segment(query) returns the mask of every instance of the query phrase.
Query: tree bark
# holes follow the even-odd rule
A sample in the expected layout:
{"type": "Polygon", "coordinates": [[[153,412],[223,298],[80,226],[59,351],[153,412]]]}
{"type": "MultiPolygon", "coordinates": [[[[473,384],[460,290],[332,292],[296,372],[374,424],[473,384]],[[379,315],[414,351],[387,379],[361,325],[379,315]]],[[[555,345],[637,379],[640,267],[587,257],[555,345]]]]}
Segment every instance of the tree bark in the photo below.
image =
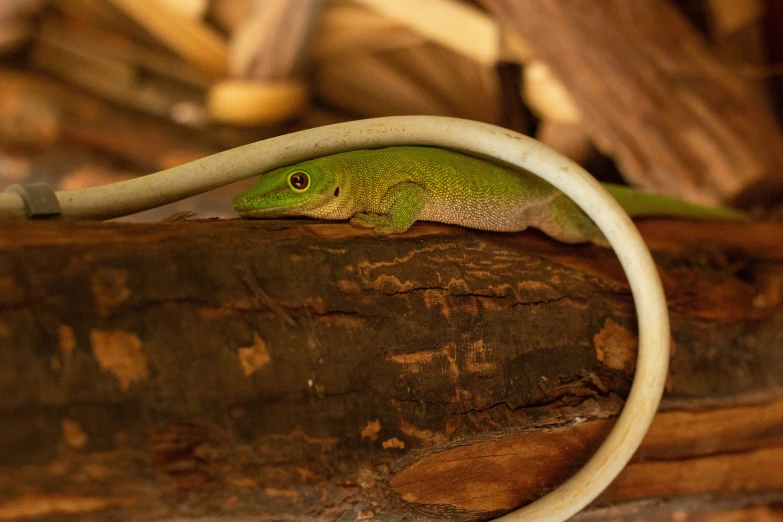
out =
{"type": "Polygon", "coordinates": [[[761,101],[708,50],[703,40],[667,0],[606,0],[598,2],[587,0],[560,1],[556,0],[481,0],[497,18],[525,38],[537,58],[544,60],[566,87],[583,113],[583,122],[593,139],[602,150],[614,156],[621,170],[630,182],[647,189],[709,204],[728,201],[743,204],[770,200],[783,191],[783,136],[767,104],[761,101]]]}
{"type": "MultiPolygon", "coordinates": [[[[605,437],[628,392],[636,357],[635,317],[627,283],[611,250],[558,244],[538,234],[494,234],[420,223],[403,236],[381,239],[343,224],[302,221],[212,221],[147,224],[60,222],[6,222],[0,235],[0,519],[59,520],[68,513],[86,520],[202,519],[219,520],[483,520],[537,498],[576,471],[605,437]]],[[[655,220],[640,224],[657,260],[669,301],[675,347],[666,397],[645,442],[628,468],[580,518],[637,517],[710,509],[731,510],[783,501],[783,474],[770,472],[783,464],[783,223],[713,224],[655,220]]]]}

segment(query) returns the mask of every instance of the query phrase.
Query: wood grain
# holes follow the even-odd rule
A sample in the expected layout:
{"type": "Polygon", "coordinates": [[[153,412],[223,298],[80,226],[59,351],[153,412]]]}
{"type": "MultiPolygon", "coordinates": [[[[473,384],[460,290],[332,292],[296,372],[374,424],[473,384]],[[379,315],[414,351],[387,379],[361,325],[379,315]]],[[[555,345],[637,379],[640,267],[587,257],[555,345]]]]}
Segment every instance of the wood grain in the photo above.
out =
{"type": "Polygon", "coordinates": [[[783,191],[783,135],[768,107],[734,72],[711,53],[701,37],[667,0],[639,0],[576,1],[536,0],[517,2],[510,0],[482,0],[483,4],[510,29],[526,40],[536,58],[543,60],[566,87],[582,113],[584,125],[599,148],[613,156],[629,182],[655,192],[661,192],[704,203],[770,201],[783,191]]]}
{"type": "MultiPolygon", "coordinates": [[[[3,222],[0,226],[0,519],[56,520],[70,512],[85,520],[163,518],[347,520],[398,520],[414,517],[480,521],[543,494],[578,468],[602,439],[627,394],[635,353],[634,313],[627,284],[614,255],[604,248],[560,245],[537,233],[495,234],[421,223],[399,237],[382,239],[339,222],[230,220],[147,224],[67,222],[3,222]]],[[[726,510],[783,500],[779,474],[767,472],[783,465],[783,223],[717,224],[651,220],[640,224],[661,272],[670,306],[675,347],[663,409],[635,460],[582,518],[616,513],[638,516],[704,509],[710,496],[722,496],[726,510]]]]}

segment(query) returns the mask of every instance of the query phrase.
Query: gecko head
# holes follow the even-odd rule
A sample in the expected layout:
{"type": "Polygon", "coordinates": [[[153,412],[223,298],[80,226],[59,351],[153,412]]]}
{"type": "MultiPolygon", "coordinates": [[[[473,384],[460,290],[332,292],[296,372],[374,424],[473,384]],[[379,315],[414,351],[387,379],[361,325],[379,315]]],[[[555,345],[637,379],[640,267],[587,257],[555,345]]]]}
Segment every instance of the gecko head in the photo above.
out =
{"type": "Polygon", "coordinates": [[[276,169],[262,174],[254,185],[249,191],[234,198],[232,203],[235,210],[240,216],[254,218],[310,215],[310,211],[317,209],[339,195],[339,186],[337,178],[311,162],[303,162],[295,165],[276,169]]]}

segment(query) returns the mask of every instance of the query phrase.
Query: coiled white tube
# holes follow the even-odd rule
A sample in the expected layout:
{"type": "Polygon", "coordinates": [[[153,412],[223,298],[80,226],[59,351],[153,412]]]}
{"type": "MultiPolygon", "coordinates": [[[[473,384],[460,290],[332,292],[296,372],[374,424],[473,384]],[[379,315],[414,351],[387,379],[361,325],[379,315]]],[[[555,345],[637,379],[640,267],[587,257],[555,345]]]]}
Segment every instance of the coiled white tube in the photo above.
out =
{"type": "MultiPolygon", "coordinates": [[[[632,387],[624,408],[609,436],[586,465],[562,485],[538,500],[497,520],[505,521],[563,521],[579,511],[599,495],[626,465],[640,444],[653,418],[663,392],[668,368],[670,335],[666,303],[659,277],[648,249],[630,219],[615,200],[580,166],[529,137],[494,126],[465,120],[426,116],[401,116],[355,121],[307,130],[254,143],[154,174],[105,186],[57,193],[63,217],[105,219],[130,214],[172,202],[280,167],[308,159],[351,150],[399,145],[422,145],[439,146],[498,159],[538,175],[572,198],[600,228],[614,249],[629,281],[637,311],[639,338],[637,367],[632,387]]],[[[0,194],[0,211],[24,216],[24,205],[17,194],[0,194]]]]}

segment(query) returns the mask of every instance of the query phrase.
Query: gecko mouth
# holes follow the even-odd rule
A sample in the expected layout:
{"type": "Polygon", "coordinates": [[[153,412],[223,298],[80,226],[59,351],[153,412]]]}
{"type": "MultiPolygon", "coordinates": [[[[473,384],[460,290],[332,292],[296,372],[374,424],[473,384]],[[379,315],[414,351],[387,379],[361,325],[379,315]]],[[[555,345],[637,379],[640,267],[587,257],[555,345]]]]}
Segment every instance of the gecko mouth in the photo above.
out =
{"type": "Polygon", "coordinates": [[[260,208],[253,209],[246,206],[235,205],[234,210],[242,217],[248,217],[252,218],[259,217],[270,217],[283,216],[288,214],[288,211],[292,210],[291,206],[280,206],[260,208]]]}

